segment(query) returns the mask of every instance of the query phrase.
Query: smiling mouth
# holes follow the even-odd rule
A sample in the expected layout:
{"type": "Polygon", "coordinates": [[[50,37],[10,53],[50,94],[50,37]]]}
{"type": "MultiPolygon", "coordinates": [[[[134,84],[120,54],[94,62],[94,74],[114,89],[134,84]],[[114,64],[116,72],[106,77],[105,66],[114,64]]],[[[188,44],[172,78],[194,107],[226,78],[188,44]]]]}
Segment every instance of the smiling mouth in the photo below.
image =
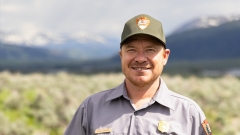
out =
{"type": "Polygon", "coordinates": [[[140,71],[145,70],[149,70],[151,68],[139,67],[132,67],[132,69],[140,71]]]}

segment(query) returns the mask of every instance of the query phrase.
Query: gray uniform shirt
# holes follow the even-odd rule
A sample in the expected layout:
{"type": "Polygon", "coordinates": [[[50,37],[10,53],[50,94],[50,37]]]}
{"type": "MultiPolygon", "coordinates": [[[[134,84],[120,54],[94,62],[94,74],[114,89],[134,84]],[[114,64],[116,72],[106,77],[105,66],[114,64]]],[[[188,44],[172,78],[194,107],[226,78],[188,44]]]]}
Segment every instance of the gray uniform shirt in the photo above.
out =
{"type": "Polygon", "coordinates": [[[199,106],[192,100],[169,90],[163,80],[161,80],[161,84],[158,90],[151,101],[137,110],[128,97],[124,81],[122,84],[115,88],[97,93],[91,96],[84,100],[78,109],[73,118],[70,124],[65,132],[65,135],[92,135],[96,134],[101,135],[165,135],[206,135],[202,126],[203,122],[206,118],[203,112],[199,106]]]}

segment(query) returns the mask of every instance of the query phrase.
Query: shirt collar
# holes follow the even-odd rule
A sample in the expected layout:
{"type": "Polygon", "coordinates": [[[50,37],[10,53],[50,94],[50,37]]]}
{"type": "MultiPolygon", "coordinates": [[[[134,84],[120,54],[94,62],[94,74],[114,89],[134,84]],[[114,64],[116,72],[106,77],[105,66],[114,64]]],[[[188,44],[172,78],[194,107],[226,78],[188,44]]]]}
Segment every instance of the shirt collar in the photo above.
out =
{"type": "Polygon", "coordinates": [[[106,100],[106,102],[110,100],[112,100],[118,98],[122,96],[128,99],[129,99],[127,93],[125,84],[125,80],[124,82],[115,88],[114,89],[110,94],[106,100]]]}
{"type": "Polygon", "coordinates": [[[174,107],[173,100],[172,100],[170,92],[167,86],[163,80],[162,78],[160,79],[161,83],[160,86],[157,92],[153,98],[153,100],[154,100],[160,104],[169,108],[173,110],[174,110],[174,107]]]}
{"type": "MultiPolygon", "coordinates": [[[[153,100],[154,100],[160,104],[169,108],[173,110],[174,110],[174,107],[169,90],[166,85],[164,81],[162,80],[164,79],[160,79],[160,81],[161,83],[159,88],[155,95],[154,94],[153,100]]],[[[126,86],[125,85],[125,80],[124,82],[114,89],[110,94],[106,100],[106,102],[110,100],[112,100],[118,98],[122,96],[127,99],[129,100],[129,98],[127,94],[126,86]]]]}

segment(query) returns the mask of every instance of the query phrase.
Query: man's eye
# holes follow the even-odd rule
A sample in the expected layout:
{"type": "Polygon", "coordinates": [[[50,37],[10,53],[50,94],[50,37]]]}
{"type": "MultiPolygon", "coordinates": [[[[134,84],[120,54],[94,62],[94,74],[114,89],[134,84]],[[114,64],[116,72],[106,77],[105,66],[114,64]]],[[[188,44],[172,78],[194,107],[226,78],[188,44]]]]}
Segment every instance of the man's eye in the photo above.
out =
{"type": "Polygon", "coordinates": [[[150,52],[155,52],[155,50],[153,49],[148,49],[145,51],[150,52]]]}

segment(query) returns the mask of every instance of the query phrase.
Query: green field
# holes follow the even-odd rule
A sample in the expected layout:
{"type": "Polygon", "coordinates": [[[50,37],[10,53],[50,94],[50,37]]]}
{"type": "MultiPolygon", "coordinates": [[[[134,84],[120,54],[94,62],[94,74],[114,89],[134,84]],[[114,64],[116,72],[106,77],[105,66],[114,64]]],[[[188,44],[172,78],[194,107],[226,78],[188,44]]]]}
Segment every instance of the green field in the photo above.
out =
{"type": "MultiPolygon", "coordinates": [[[[63,133],[80,103],[88,96],[93,93],[114,87],[121,83],[125,77],[120,73],[116,73],[88,75],[70,74],[63,72],[55,74],[48,74],[34,73],[30,74],[10,73],[5,71],[0,73],[0,135],[61,135],[63,133]]],[[[240,115],[239,111],[240,103],[240,79],[232,76],[224,76],[216,78],[192,76],[168,75],[164,74],[162,77],[165,81],[170,89],[176,92],[194,99],[201,107],[206,114],[214,135],[233,135],[240,134],[240,115]]]]}

